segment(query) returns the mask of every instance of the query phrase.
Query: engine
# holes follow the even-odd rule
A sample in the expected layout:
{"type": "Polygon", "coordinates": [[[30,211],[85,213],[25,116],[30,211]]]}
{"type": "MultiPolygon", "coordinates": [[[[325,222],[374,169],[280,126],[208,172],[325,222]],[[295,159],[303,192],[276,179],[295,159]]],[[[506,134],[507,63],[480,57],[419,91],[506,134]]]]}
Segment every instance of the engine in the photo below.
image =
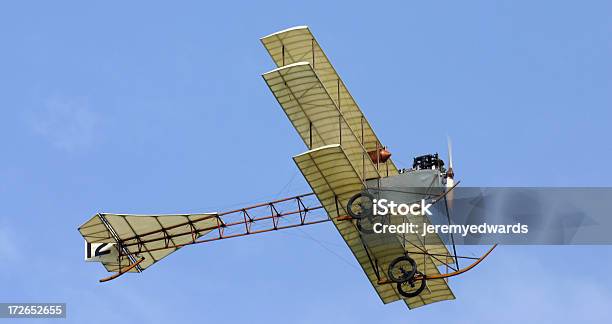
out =
{"type": "Polygon", "coordinates": [[[433,154],[429,154],[420,156],[414,158],[413,163],[413,170],[430,169],[438,169],[443,172],[445,171],[444,166],[444,160],[440,159],[437,153],[433,154]]]}

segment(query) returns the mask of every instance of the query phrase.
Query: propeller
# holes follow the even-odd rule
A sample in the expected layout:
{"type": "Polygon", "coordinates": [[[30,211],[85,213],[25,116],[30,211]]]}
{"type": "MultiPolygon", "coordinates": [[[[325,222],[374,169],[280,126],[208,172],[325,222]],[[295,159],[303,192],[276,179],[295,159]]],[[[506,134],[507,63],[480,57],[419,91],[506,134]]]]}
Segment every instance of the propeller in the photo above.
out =
{"type": "Polygon", "coordinates": [[[449,178],[453,184],[450,186],[454,185],[454,172],[453,168],[452,149],[452,143],[450,137],[447,136],[447,146],[448,154],[449,166],[446,174],[447,180],[447,182],[449,178]]]}
{"type": "MultiPolygon", "coordinates": [[[[447,142],[448,158],[449,164],[448,169],[446,172],[446,188],[449,189],[455,186],[454,175],[453,165],[452,152],[452,144],[451,140],[449,136],[447,136],[447,142]]],[[[454,195],[454,190],[451,190],[446,196],[449,207],[452,208],[454,195]]]]}

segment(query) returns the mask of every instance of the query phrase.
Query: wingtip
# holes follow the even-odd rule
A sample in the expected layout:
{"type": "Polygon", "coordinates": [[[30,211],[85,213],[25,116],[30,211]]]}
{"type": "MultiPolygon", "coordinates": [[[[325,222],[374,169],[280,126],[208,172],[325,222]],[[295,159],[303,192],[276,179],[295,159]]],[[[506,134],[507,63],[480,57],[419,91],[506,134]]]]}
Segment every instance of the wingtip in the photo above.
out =
{"type": "Polygon", "coordinates": [[[309,30],[309,27],[306,25],[298,25],[300,26],[296,26],[284,29],[262,37],[259,40],[263,42],[264,39],[271,37],[287,32],[295,30],[305,29],[309,30]]]}

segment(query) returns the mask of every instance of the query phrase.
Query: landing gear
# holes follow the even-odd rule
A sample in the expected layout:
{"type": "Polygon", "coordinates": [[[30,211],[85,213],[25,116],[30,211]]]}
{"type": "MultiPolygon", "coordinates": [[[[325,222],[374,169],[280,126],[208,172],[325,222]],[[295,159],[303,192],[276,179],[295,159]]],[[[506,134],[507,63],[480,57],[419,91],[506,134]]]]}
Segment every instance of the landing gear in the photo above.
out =
{"type": "Polygon", "coordinates": [[[405,282],[397,283],[397,289],[400,294],[405,297],[409,298],[418,296],[422,292],[426,286],[426,278],[421,272],[417,271],[416,273],[420,279],[416,280],[414,276],[405,282]],[[417,283],[417,281],[420,282],[421,283],[417,283]]]}
{"type": "Polygon", "coordinates": [[[389,265],[388,272],[388,276],[391,281],[398,283],[403,283],[408,281],[413,278],[417,271],[417,267],[416,263],[413,259],[408,256],[402,256],[393,260],[389,265]]]}
{"type": "Polygon", "coordinates": [[[347,204],[347,211],[350,216],[355,219],[361,219],[365,217],[372,217],[372,207],[374,196],[367,192],[362,191],[350,198],[347,204]]]}
{"type": "Polygon", "coordinates": [[[357,219],[356,222],[356,226],[359,231],[364,234],[374,234],[373,225],[372,219],[368,218],[363,218],[365,219],[357,219]]]}
{"type": "Polygon", "coordinates": [[[359,231],[363,234],[375,234],[374,227],[377,223],[382,224],[388,223],[388,216],[385,216],[377,215],[375,216],[370,216],[364,217],[360,219],[356,219],[356,226],[359,231]]]}
{"type": "Polygon", "coordinates": [[[374,196],[366,191],[362,191],[350,198],[347,204],[347,212],[352,218],[356,220],[356,226],[359,231],[364,234],[373,234],[374,232],[373,227],[376,222],[376,219],[381,218],[380,216],[373,216],[373,207],[374,196]]]}
{"type": "Polygon", "coordinates": [[[426,286],[426,278],[421,272],[417,271],[417,267],[416,263],[413,259],[406,255],[407,256],[402,256],[395,259],[389,264],[388,273],[389,279],[397,284],[397,291],[403,296],[408,298],[417,296],[423,291],[426,286]]]}

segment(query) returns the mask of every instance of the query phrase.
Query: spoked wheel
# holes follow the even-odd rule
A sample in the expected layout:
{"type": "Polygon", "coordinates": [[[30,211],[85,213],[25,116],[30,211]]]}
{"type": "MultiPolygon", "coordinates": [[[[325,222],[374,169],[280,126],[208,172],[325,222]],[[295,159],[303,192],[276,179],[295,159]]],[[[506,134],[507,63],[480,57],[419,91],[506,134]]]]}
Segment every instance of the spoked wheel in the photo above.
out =
{"type": "Polygon", "coordinates": [[[416,263],[413,259],[408,256],[402,256],[393,260],[389,265],[388,272],[388,276],[391,281],[398,283],[402,283],[407,282],[412,279],[417,271],[417,267],[416,263]]]}
{"type": "Polygon", "coordinates": [[[372,216],[372,210],[371,208],[373,203],[374,197],[370,193],[366,192],[360,192],[349,199],[347,206],[347,211],[349,215],[355,219],[361,219],[365,217],[372,216]]]}
{"type": "Polygon", "coordinates": [[[362,234],[374,234],[374,227],[377,223],[384,224],[389,224],[389,216],[385,215],[378,215],[374,216],[370,216],[364,217],[360,219],[356,219],[356,226],[362,234]]]}
{"type": "Polygon", "coordinates": [[[426,287],[426,278],[421,272],[417,271],[416,274],[418,274],[421,278],[417,280],[414,279],[414,277],[407,281],[401,283],[397,283],[397,288],[399,293],[403,296],[409,298],[418,296],[426,287]]]}
{"type": "Polygon", "coordinates": [[[356,226],[359,231],[364,234],[374,234],[374,232],[373,228],[374,222],[372,218],[366,217],[367,218],[357,219],[356,222],[356,226]]]}

